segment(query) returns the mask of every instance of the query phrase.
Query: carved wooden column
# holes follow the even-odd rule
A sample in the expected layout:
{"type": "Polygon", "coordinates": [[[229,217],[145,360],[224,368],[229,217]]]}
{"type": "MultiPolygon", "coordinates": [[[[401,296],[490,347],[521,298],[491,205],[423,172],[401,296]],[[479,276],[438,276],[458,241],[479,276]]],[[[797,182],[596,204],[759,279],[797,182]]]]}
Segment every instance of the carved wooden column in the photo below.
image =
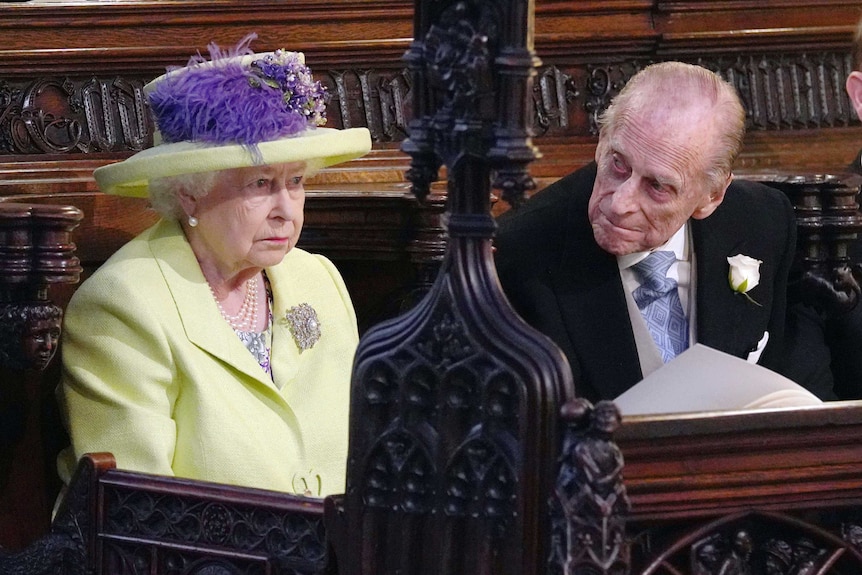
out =
{"type": "Polygon", "coordinates": [[[346,495],[328,509],[331,536],[338,553],[338,572],[352,575],[485,573],[528,575],[546,572],[552,561],[549,510],[554,492],[563,427],[559,411],[574,395],[570,371],[560,350],[516,316],[502,293],[493,264],[491,242],[496,226],[489,212],[492,183],[509,203],[518,204],[533,183],[525,167],[539,155],[530,140],[532,82],[538,62],[532,47],[532,2],[528,0],[415,2],[415,39],[406,57],[413,80],[415,114],[404,149],[413,157],[409,176],[416,196],[425,200],[442,164],[448,173],[447,252],[431,291],[407,314],[372,328],[360,342],[354,366],[346,495]]]}
{"type": "Polygon", "coordinates": [[[798,267],[792,278],[789,295],[792,300],[801,300],[829,314],[843,313],[857,305],[861,294],[862,263],[851,261],[850,247],[862,231],[862,214],[859,210],[858,196],[862,177],[854,175],[799,174],[795,175],[765,175],[758,178],[767,184],[782,190],[791,200],[796,210],[798,237],[798,267]]]}
{"type": "Polygon", "coordinates": [[[43,395],[54,390],[41,390],[39,373],[47,367],[55,353],[60,331],[62,310],[48,299],[48,289],[53,284],[78,282],[81,269],[70,234],[83,217],[79,209],[70,206],[0,203],[0,547],[15,548],[22,546],[48,528],[51,507],[45,483],[46,464],[42,450],[41,405],[43,395]]]}

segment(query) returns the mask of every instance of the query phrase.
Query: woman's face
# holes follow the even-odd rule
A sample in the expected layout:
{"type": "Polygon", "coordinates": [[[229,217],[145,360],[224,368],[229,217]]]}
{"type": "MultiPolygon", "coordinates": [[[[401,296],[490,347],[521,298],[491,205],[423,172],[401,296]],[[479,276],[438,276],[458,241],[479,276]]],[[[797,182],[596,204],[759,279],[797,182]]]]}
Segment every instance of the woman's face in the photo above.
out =
{"type": "Polygon", "coordinates": [[[305,194],[303,178],[306,168],[304,161],[224,170],[219,172],[210,193],[198,198],[182,195],[182,202],[187,214],[198,218],[198,225],[186,231],[193,249],[201,264],[214,266],[220,275],[227,277],[248,268],[263,268],[280,263],[286,254],[298,241],[303,223],[305,194]]]}

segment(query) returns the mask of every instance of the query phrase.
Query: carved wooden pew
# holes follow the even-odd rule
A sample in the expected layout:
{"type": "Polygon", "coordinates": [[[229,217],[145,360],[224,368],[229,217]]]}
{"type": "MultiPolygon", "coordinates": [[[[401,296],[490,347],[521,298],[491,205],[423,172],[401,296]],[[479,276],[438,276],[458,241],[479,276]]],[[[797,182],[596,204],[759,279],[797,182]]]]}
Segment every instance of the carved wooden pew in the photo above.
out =
{"type": "MultiPolygon", "coordinates": [[[[184,2],[112,2],[59,6],[60,18],[33,3],[0,13],[0,34],[10,41],[0,65],[3,133],[0,189],[7,200],[22,195],[59,204],[66,194],[88,194],[98,203],[89,174],[94,166],[121,158],[148,144],[148,127],[138,101],[140,84],[214,39],[226,45],[244,34],[252,21],[265,36],[260,50],[285,45],[307,52],[311,64],[335,91],[331,116],[338,125],[368,124],[376,138],[373,155],[341,171],[320,174],[320,211],[309,200],[308,248],[339,249],[346,277],[384,262],[401,271],[404,264],[432,267],[402,275],[422,285],[441,259],[440,195],[426,210],[406,193],[404,155],[397,152],[413,110],[405,95],[424,88],[406,73],[400,56],[410,47],[409,2],[383,1],[373,10],[357,10],[352,2],[258,3],[241,9],[223,1],[184,2]],[[352,244],[335,239],[341,231],[367,230],[382,208],[391,225],[373,229],[380,235],[357,253],[352,244]],[[87,27],[89,34],[74,37],[75,45],[57,44],[67,26],[87,27]],[[417,219],[425,226],[419,234],[403,237],[417,219]],[[396,24],[382,28],[377,21],[393,17],[396,24]],[[321,220],[318,236],[310,220],[315,214],[321,220]],[[148,29],[146,47],[135,30],[148,29]],[[352,203],[345,222],[339,206],[352,203]],[[328,24],[307,18],[315,10],[328,24]]],[[[535,164],[540,186],[591,159],[595,116],[637,68],[650,60],[670,57],[702,62],[732,78],[743,90],[752,126],[740,164],[745,168],[786,168],[800,173],[844,167],[862,139],[857,123],[841,94],[840,80],[847,71],[846,47],[858,7],[852,1],[826,0],[815,8],[796,0],[765,8],[756,0],[743,0],[732,5],[703,1],[683,2],[537,2],[535,43],[544,62],[534,89],[518,101],[533,101],[539,145],[546,157],[535,164]]],[[[636,564],[646,574],[673,562],[676,572],[722,573],[762,556],[747,553],[748,541],[728,544],[739,528],[696,548],[709,553],[693,554],[692,545],[721,530],[724,511],[743,514],[747,509],[773,510],[772,497],[802,512],[830,504],[853,513],[858,503],[854,422],[838,425],[832,438],[827,432],[843,414],[862,419],[858,411],[837,411],[818,423],[809,420],[801,432],[820,437],[805,450],[805,482],[785,481],[794,471],[792,424],[780,425],[779,417],[761,416],[778,430],[758,429],[759,416],[728,420],[719,416],[717,424],[739,425],[744,433],[688,427],[675,420],[667,424],[690,441],[662,435],[662,423],[624,422],[622,434],[631,487],[633,535],[662,526],[666,534],[635,538],[636,564]],[[723,481],[729,484],[708,506],[697,508],[697,494],[723,481]],[[657,499],[678,502],[693,497],[693,509],[682,504],[651,507],[657,499]],[[823,467],[815,462],[819,455],[833,461],[823,467]]],[[[349,499],[331,504],[341,522],[330,525],[342,558],[354,558],[357,544],[347,545],[347,525],[379,528],[382,509],[349,518],[349,499]]],[[[467,218],[456,221],[463,263],[482,251],[466,236],[488,234],[488,229],[467,218]]],[[[853,573],[853,550],[817,532],[819,549],[840,550],[834,566],[853,573]]],[[[544,520],[532,517],[523,534],[537,550],[546,542],[544,520]]],[[[622,541],[614,539],[598,553],[614,570],[622,541]]],[[[812,248],[817,264],[842,256],[839,248],[812,248]]],[[[561,572],[579,554],[547,550],[561,572]]],[[[475,534],[488,527],[455,520],[456,527],[475,534]]],[[[550,561],[527,554],[528,572],[550,561]]],[[[584,501],[599,513],[607,493],[584,501]]],[[[390,555],[373,558],[382,565],[401,565],[390,555]]],[[[345,559],[338,566],[358,570],[364,564],[345,559]]],[[[585,538],[595,543],[598,532],[588,523],[585,538]]],[[[549,425],[563,426],[548,409],[549,425]]],[[[397,532],[391,530],[387,545],[398,543],[397,532]]],[[[454,542],[481,547],[482,539],[454,542]]],[[[410,515],[399,510],[409,529],[410,515]]],[[[122,471],[101,476],[126,477],[122,471]]],[[[441,12],[449,3],[434,3],[441,12]]]]}
{"type": "MultiPolygon", "coordinates": [[[[9,554],[0,549],[0,572],[11,575],[72,574],[103,575],[132,575],[154,573],[197,575],[228,574],[310,575],[354,572],[371,573],[368,565],[351,564],[349,525],[344,496],[331,496],[321,500],[271,491],[118,470],[110,453],[88,454],[81,459],[48,533],[21,552],[9,554]]],[[[598,558],[609,553],[608,566],[618,569],[628,561],[622,539],[627,501],[620,474],[622,461],[618,450],[611,452],[618,464],[610,476],[586,477],[581,467],[584,454],[600,462],[619,420],[613,404],[603,404],[612,415],[611,426],[598,430],[592,407],[581,403],[562,416],[569,426],[565,449],[571,453],[560,469],[559,489],[566,509],[558,509],[556,528],[561,534],[550,561],[558,568],[577,559],[583,566],[596,566],[598,558]],[[598,543],[608,533],[618,536],[613,547],[578,542],[576,534],[598,543]],[[610,507],[600,505],[598,495],[619,495],[610,507]],[[578,523],[567,533],[572,513],[577,516],[578,523]],[[577,549],[581,552],[567,555],[567,549],[577,549]]],[[[407,566],[407,572],[422,572],[424,558],[392,555],[380,541],[366,540],[366,561],[407,566]]],[[[479,563],[492,561],[490,557],[462,555],[459,560],[479,563]]],[[[411,545],[430,544],[430,540],[415,539],[411,545]]]]}
{"type": "Polygon", "coordinates": [[[627,418],[615,436],[625,457],[625,484],[633,506],[627,524],[632,554],[632,573],[648,575],[747,573],[766,574],[844,574],[862,572],[862,403],[856,402],[805,409],[695,414],[680,417],[646,416],[627,418]]]}
{"type": "Polygon", "coordinates": [[[305,537],[306,529],[291,529],[294,522],[310,521],[286,496],[279,502],[252,491],[116,471],[97,471],[93,460],[85,460],[48,537],[2,563],[12,570],[45,551],[84,546],[77,558],[96,572],[255,572],[315,572],[323,568],[321,551],[334,547],[338,572],[356,574],[493,572],[530,575],[544,572],[549,557],[559,564],[625,566],[621,513],[628,506],[621,480],[621,458],[610,437],[620,420],[613,404],[593,406],[577,400],[563,419],[559,411],[574,398],[570,374],[558,349],[513,314],[494,275],[490,242],[495,226],[490,210],[491,180],[514,203],[532,186],[526,166],[537,154],[529,139],[529,93],[535,66],[529,12],[518,1],[474,6],[459,2],[415,4],[417,36],[408,59],[415,91],[415,121],[407,147],[412,157],[410,176],[416,196],[435,205],[431,187],[444,164],[448,175],[447,247],[436,282],[411,311],[370,328],[360,342],[353,376],[347,490],[342,501],[331,500],[331,544],[305,537]],[[551,519],[544,506],[559,496],[564,538],[550,545],[551,519]],[[562,441],[574,452],[566,459],[565,490],[554,491],[562,441]],[[464,76],[459,59],[439,61],[433,54],[465,54],[471,60],[464,76]],[[229,504],[245,508],[252,520],[236,524],[229,504]],[[259,558],[241,537],[251,527],[250,546],[272,545],[259,558]],[[600,505],[595,498],[617,496],[618,505],[600,505]],[[606,546],[608,524],[613,524],[613,549],[606,546]]]}
{"type": "Polygon", "coordinates": [[[69,490],[53,522],[50,533],[24,552],[0,559],[4,573],[80,573],[114,575],[145,573],[186,573],[191,574],[232,573],[310,574],[323,572],[329,556],[324,526],[323,500],[290,495],[282,493],[117,470],[111,454],[90,454],[83,457],[69,486],[69,490]]]}

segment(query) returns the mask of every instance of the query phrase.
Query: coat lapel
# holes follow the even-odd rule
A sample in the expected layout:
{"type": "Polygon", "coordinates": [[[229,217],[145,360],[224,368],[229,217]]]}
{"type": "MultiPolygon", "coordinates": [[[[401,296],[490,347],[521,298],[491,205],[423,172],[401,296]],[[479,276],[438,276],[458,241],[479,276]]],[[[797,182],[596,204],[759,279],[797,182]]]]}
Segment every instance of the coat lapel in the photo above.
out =
{"type": "Polygon", "coordinates": [[[273,383],[261,368],[227,323],[223,321],[197,261],[179,225],[174,221],[161,220],[150,241],[150,247],[174,299],[177,311],[188,339],[203,350],[233,367],[260,384],[273,388],[273,383]]]}
{"type": "MultiPolygon", "coordinates": [[[[751,302],[744,296],[735,292],[730,288],[728,276],[729,270],[728,257],[739,253],[756,254],[739,235],[717,228],[718,218],[710,222],[712,217],[702,220],[692,220],[692,238],[696,254],[697,284],[697,336],[699,342],[744,359],[761,338],[767,322],[757,318],[766,308],[751,302]]],[[[766,305],[771,302],[759,302],[766,305]]]]}
{"type": "MultiPolygon", "coordinates": [[[[298,370],[300,359],[300,351],[290,331],[285,315],[288,309],[303,302],[297,301],[299,295],[295,293],[295,284],[286,277],[281,277],[280,268],[267,269],[273,293],[273,339],[271,360],[274,380],[279,389],[283,389],[291,381],[295,379],[298,370]]],[[[290,253],[285,257],[291,257],[290,253]]]]}

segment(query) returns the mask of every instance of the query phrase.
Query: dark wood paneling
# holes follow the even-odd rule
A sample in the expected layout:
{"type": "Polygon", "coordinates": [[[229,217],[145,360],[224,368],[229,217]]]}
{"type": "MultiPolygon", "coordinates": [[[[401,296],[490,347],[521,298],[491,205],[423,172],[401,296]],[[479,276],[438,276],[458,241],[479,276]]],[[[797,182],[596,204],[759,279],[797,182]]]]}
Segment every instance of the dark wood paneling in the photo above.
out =
{"type": "MultiPolygon", "coordinates": [[[[309,65],[334,94],[329,110],[331,126],[369,126],[375,147],[370,155],[319,174],[310,189],[304,246],[333,256],[347,280],[365,325],[398,310],[389,304],[427,284],[442,253],[442,194],[422,208],[408,193],[405,175],[410,160],[400,150],[411,116],[411,86],[402,57],[410,45],[413,26],[412,1],[187,0],[121,1],[94,2],[5,3],[0,14],[0,198],[77,204],[86,214],[76,237],[86,274],[153,218],[142,204],[100,196],[91,175],[94,167],[123,158],[152,143],[152,127],[139,101],[142,84],[213,41],[230,47],[249,31],[258,31],[257,52],[282,47],[305,52],[309,65]]],[[[750,128],[737,171],[825,173],[843,171],[862,143],[862,128],[842,91],[854,23],[860,14],[858,2],[847,0],[707,0],[693,1],[626,0],[536,1],[534,47],[542,61],[533,92],[535,141],[544,157],[530,165],[541,186],[593,159],[596,115],[635,71],[653,60],[673,58],[697,62],[722,72],[738,86],[750,112],[750,128]]],[[[723,422],[742,425],[743,435],[729,437],[716,430],[683,443],[666,436],[650,439],[665,423],[623,426],[634,431],[623,442],[636,521],[666,516],[702,517],[721,509],[742,509],[746,500],[767,504],[788,476],[799,489],[789,500],[805,506],[830,498],[830,488],[852,502],[858,497],[852,478],[859,475],[856,424],[845,422],[832,429],[805,428],[811,443],[781,439],[795,427],[756,431],[748,419],[723,422]],[[830,444],[836,449],[823,464],[815,461],[830,444]],[[801,448],[797,467],[788,462],[795,447],[801,448]],[[686,508],[679,493],[692,500],[686,508]]],[[[19,546],[46,524],[46,495],[0,492],[0,545],[19,546]],[[17,503],[33,501],[28,513],[17,503]]],[[[29,467],[15,484],[40,490],[46,481],[27,478],[44,470],[29,467]]],[[[35,387],[41,395],[57,378],[49,370],[35,387]]],[[[69,299],[70,287],[58,286],[51,294],[61,303],[69,299]]]]}

